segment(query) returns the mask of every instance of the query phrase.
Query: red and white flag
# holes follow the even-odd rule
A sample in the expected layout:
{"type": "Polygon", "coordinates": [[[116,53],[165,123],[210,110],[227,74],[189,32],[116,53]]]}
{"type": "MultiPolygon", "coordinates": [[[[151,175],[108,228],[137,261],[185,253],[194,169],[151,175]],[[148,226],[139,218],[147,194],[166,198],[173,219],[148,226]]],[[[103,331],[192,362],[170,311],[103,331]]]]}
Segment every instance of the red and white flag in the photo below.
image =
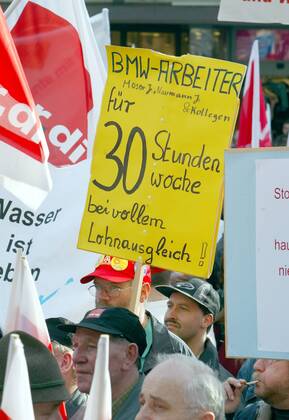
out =
{"type": "Polygon", "coordinates": [[[0,75],[0,184],[28,206],[33,209],[38,208],[52,187],[52,183],[48,169],[47,162],[49,154],[45,138],[32,96],[15,46],[0,6],[0,54],[1,58],[0,75]]]}
{"type": "MultiPolygon", "coordinates": [[[[33,336],[41,342],[52,351],[51,343],[47,327],[37,291],[26,256],[22,256],[22,251],[19,249],[17,253],[15,270],[11,288],[11,292],[6,317],[6,322],[3,329],[5,335],[6,334],[15,330],[21,330],[33,336]]],[[[64,402],[60,406],[60,413],[63,420],[67,418],[64,402]]]]}
{"type": "Polygon", "coordinates": [[[22,255],[22,251],[18,250],[16,258],[16,264],[12,283],[8,308],[6,315],[6,322],[3,327],[4,334],[17,330],[23,331],[35,337],[45,345],[51,347],[50,339],[44,316],[33,277],[26,257],[22,255]]]}
{"type": "Polygon", "coordinates": [[[0,314],[0,325],[4,323],[3,315],[6,311],[13,272],[13,263],[14,253],[21,242],[26,253],[29,246],[29,263],[36,283],[45,317],[53,317],[61,307],[62,315],[76,322],[91,306],[92,300],[87,291],[78,281],[89,268],[95,265],[95,254],[76,249],[80,221],[85,203],[90,173],[91,157],[101,103],[106,74],[91,26],[84,0],[16,0],[11,2],[5,14],[42,123],[50,153],[48,161],[50,173],[53,179],[53,189],[37,212],[33,212],[0,187],[0,220],[1,224],[0,247],[8,251],[0,254],[0,266],[4,269],[0,284],[0,293],[3,310],[0,314]]]}
{"type": "Polygon", "coordinates": [[[269,147],[272,145],[271,136],[271,122],[267,119],[265,102],[260,75],[259,52],[258,40],[255,40],[252,47],[248,68],[245,81],[242,101],[240,110],[239,123],[239,132],[236,144],[238,148],[251,147],[269,147]]]}
{"type": "Polygon", "coordinates": [[[84,0],[14,0],[6,11],[5,15],[27,78],[31,86],[32,93],[38,108],[40,118],[45,131],[48,146],[50,151],[49,162],[56,167],[75,165],[86,159],[88,150],[92,146],[88,140],[95,137],[97,119],[100,107],[102,92],[106,78],[106,73],[101,56],[90,22],[84,0]]]}
{"type": "Polygon", "coordinates": [[[24,420],[35,420],[29,380],[28,370],[22,342],[17,334],[12,334],[10,337],[8,353],[6,367],[2,399],[0,413],[0,420],[24,420]]]}
{"type": "Polygon", "coordinates": [[[111,420],[112,416],[112,403],[111,384],[109,370],[109,335],[102,334],[99,339],[97,349],[97,354],[92,382],[85,413],[84,420],[111,420]]]}

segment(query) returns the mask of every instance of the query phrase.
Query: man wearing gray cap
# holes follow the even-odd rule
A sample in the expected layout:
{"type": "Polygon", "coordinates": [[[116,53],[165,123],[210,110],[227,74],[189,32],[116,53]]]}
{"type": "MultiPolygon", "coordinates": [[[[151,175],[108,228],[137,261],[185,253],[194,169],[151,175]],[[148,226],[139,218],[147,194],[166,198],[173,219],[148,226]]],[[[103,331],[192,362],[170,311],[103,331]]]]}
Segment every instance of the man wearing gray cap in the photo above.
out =
{"type": "Polygon", "coordinates": [[[169,298],[167,305],[164,322],[168,329],[185,341],[197,358],[210,366],[213,370],[217,371],[220,379],[226,379],[230,374],[219,364],[217,351],[207,335],[220,309],[220,300],[218,294],[209,283],[197,278],[192,278],[187,281],[180,282],[170,285],[162,285],[156,286],[157,290],[164,295],[169,298]]]}

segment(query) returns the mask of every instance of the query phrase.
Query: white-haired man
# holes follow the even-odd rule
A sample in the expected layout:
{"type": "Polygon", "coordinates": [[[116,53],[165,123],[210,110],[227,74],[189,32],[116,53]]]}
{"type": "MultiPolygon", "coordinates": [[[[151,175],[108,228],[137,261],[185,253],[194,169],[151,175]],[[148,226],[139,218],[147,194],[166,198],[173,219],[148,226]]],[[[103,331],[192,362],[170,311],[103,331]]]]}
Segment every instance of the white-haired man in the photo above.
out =
{"type": "Polygon", "coordinates": [[[193,358],[177,354],[168,357],[154,368],[145,378],[140,396],[140,402],[141,408],[135,420],[174,420],[178,419],[185,420],[224,420],[224,401],[223,386],[214,373],[207,365],[193,358]]]}

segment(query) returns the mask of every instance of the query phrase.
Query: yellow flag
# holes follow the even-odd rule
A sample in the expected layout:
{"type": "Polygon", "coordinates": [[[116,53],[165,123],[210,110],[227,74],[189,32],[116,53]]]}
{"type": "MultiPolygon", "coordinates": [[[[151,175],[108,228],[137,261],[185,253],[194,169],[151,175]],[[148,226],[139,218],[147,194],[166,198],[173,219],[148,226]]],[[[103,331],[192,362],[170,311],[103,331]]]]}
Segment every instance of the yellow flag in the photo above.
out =
{"type": "Polygon", "coordinates": [[[134,260],[141,256],[143,262],[159,267],[179,271],[206,278],[211,274],[223,196],[224,151],[230,144],[239,105],[239,95],[246,67],[236,63],[189,55],[178,57],[164,55],[150,50],[109,46],[107,50],[109,70],[94,147],[91,175],[79,238],[78,248],[134,260]]]}

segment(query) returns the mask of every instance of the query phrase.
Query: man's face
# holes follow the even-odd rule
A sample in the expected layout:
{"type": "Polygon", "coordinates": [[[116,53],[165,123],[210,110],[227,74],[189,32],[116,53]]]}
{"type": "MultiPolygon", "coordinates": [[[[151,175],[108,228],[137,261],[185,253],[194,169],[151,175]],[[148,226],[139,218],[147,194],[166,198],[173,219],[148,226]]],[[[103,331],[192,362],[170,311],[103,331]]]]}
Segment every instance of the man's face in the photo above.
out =
{"type": "Polygon", "coordinates": [[[274,407],[279,408],[289,409],[289,361],[279,360],[258,359],[254,366],[254,378],[259,381],[256,385],[255,390],[256,395],[274,407]],[[286,407],[282,407],[285,401],[287,402],[286,407]]]}
{"type": "Polygon", "coordinates": [[[33,404],[35,419],[36,420],[61,420],[61,417],[58,410],[60,402],[47,402],[45,403],[37,403],[33,404]]]}
{"type": "Polygon", "coordinates": [[[184,406],[184,400],[182,388],[181,386],[176,386],[175,379],[175,372],[171,372],[161,366],[159,366],[152,370],[145,378],[139,400],[141,408],[135,420],[174,420],[178,419],[187,420],[192,420],[189,408],[184,406]]]}
{"type": "Polygon", "coordinates": [[[118,307],[129,308],[130,301],[132,292],[132,281],[126,281],[121,283],[117,283],[109,281],[99,278],[94,278],[95,292],[95,301],[96,307],[118,307]]]}
{"type": "MultiPolygon", "coordinates": [[[[77,384],[80,391],[89,394],[92,381],[94,370],[97,351],[97,345],[101,334],[92,330],[84,328],[77,328],[73,338],[73,344],[74,350],[73,359],[76,372],[77,384]]],[[[123,344],[110,340],[109,351],[109,368],[112,387],[113,387],[115,383],[121,379],[122,375],[122,364],[126,356],[126,350],[123,344]]]]}
{"type": "Polygon", "coordinates": [[[167,310],[165,314],[165,324],[169,330],[178,336],[186,342],[187,342],[194,337],[199,333],[204,330],[204,320],[206,316],[196,302],[180,293],[174,292],[170,297],[167,303],[167,310]]]}

